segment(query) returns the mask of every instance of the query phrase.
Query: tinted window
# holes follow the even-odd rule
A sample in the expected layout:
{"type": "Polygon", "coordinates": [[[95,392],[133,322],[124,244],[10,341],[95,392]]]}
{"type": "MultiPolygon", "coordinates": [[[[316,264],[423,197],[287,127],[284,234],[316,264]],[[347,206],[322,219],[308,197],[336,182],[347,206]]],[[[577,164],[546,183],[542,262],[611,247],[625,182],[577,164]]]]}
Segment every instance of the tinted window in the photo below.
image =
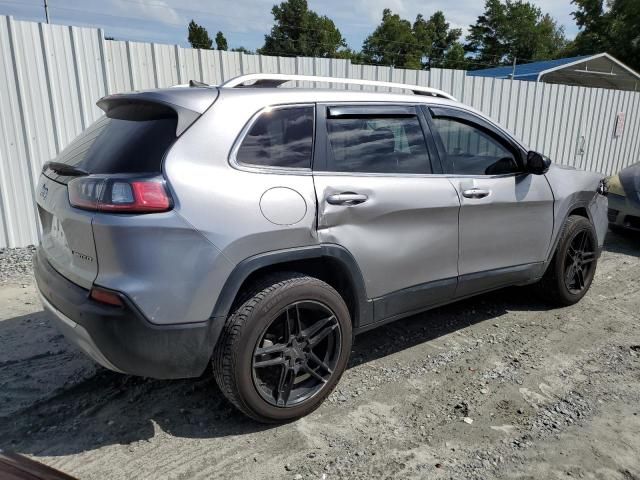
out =
{"type": "Polygon", "coordinates": [[[348,118],[327,118],[327,128],[331,150],[328,170],[342,172],[383,173],[431,173],[430,160],[422,130],[417,117],[390,118],[386,117],[352,117],[348,118]]]}
{"type": "Polygon", "coordinates": [[[176,139],[177,116],[173,111],[163,106],[156,106],[152,104],[131,104],[124,107],[119,107],[109,112],[109,116],[103,116],[84,131],[59,154],[55,161],[72,165],[95,174],[128,173],[151,173],[161,171],[162,158],[176,139]]]}
{"type": "Polygon", "coordinates": [[[262,113],[252,126],[242,142],[236,156],[238,162],[258,166],[298,168],[310,168],[312,151],[314,108],[310,107],[276,109],[262,113]]]}
{"type": "Polygon", "coordinates": [[[514,173],[518,171],[518,166],[513,153],[493,137],[478,127],[463,122],[452,118],[434,118],[434,123],[442,141],[447,156],[445,164],[447,173],[470,175],[488,175],[514,173]]]}

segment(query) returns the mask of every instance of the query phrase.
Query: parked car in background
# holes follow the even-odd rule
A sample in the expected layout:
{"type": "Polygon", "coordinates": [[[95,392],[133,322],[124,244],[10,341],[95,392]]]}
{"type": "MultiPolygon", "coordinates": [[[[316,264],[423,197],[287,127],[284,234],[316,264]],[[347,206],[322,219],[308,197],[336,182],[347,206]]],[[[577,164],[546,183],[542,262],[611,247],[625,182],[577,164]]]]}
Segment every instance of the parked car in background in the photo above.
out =
{"type": "Polygon", "coordinates": [[[607,200],[600,175],[552,165],[549,159],[529,150],[497,124],[443,92],[424,87],[347,79],[256,74],[236,78],[218,87],[194,86],[107,96],[97,103],[106,113],[45,167],[39,181],[37,203],[44,234],[35,259],[35,275],[43,302],[64,334],[97,362],[118,372],[165,379],[200,376],[210,362],[221,391],[240,411],[264,423],[300,418],[317,408],[337,384],[348,362],[354,334],[466,297],[512,285],[539,285],[548,300],[564,306],[580,301],[590,287],[607,228],[607,200]],[[291,81],[356,84],[357,88],[390,87],[413,94],[352,90],[275,87],[291,81]]]}
{"type": "Polygon", "coordinates": [[[611,227],[631,230],[640,231],[640,162],[623,169],[619,174],[608,177],[607,181],[609,192],[609,204],[608,217],[611,227]]]}

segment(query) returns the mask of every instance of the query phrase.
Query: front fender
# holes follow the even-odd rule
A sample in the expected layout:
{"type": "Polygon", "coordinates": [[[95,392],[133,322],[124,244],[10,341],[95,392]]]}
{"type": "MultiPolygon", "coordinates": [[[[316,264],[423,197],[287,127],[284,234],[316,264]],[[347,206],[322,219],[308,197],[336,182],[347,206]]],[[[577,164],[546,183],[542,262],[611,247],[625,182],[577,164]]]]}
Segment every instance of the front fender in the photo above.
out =
{"type": "Polygon", "coordinates": [[[571,168],[553,165],[545,175],[554,195],[554,228],[547,258],[551,258],[556,248],[560,233],[568,217],[577,210],[584,211],[594,227],[598,243],[598,247],[602,247],[608,227],[607,213],[608,205],[607,198],[597,192],[600,181],[604,176],[597,173],[584,171],[571,168]]]}

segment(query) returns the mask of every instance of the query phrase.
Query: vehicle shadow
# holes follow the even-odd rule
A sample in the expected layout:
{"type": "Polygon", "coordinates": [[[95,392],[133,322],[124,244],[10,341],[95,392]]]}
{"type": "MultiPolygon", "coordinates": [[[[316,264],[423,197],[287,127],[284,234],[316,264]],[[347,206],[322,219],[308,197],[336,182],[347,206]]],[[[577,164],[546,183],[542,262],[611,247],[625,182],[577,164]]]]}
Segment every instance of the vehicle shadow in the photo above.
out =
{"type": "Polygon", "coordinates": [[[610,252],[623,254],[638,257],[640,257],[640,232],[619,229],[613,230],[609,229],[603,249],[610,252]]]}
{"type": "MultiPolygon", "coordinates": [[[[273,427],[254,422],[238,412],[228,403],[218,388],[209,370],[199,379],[164,381],[121,375],[96,366],[58,334],[54,340],[61,345],[53,353],[48,340],[30,346],[28,359],[14,353],[8,361],[0,355],[0,385],[12,385],[17,387],[4,389],[0,395],[0,402],[25,402],[24,396],[35,395],[25,400],[28,405],[0,417],[0,449],[21,453],[53,456],[73,454],[96,449],[108,445],[130,445],[153,438],[160,431],[180,438],[212,438],[247,434],[266,430],[273,427]],[[38,365],[36,360],[52,356],[43,375],[59,383],[43,394],[32,387],[40,381],[32,372],[38,365]],[[74,372],[64,371],[75,364],[74,372]]],[[[437,309],[358,335],[353,347],[349,368],[381,358],[474,324],[494,319],[507,311],[518,310],[545,310],[550,308],[519,289],[511,289],[478,297],[437,309]]],[[[12,331],[13,344],[2,346],[21,353],[28,336],[19,334],[37,316],[43,328],[50,328],[45,311],[0,322],[0,338],[6,338],[4,332],[12,331]]]]}
{"type": "MultiPolygon", "coordinates": [[[[209,370],[199,379],[168,381],[148,379],[117,374],[97,366],[72,346],[50,326],[45,311],[0,321],[0,448],[21,453],[53,456],[74,454],[110,445],[129,445],[148,440],[162,432],[179,438],[213,438],[248,434],[267,430],[273,427],[254,422],[238,412],[228,403],[218,388],[209,370]],[[44,383],[48,388],[37,388],[44,383]]],[[[510,311],[545,311],[551,308],[525,288],[509,288],[476,297],[410,317],[356,336],[348,369],[410,348],[475,324],[491,321],[510,311]]],[[[610,232],[604,250],[630,255],[639,255],[637,237],[610,232]]]]}

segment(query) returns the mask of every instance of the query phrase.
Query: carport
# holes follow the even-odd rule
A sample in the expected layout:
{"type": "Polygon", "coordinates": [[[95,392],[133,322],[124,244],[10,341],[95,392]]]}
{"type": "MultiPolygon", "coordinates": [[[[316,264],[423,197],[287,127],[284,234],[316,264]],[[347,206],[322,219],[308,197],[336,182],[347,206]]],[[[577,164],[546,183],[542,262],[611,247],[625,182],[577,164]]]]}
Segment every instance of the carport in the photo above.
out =
{"type": "Polygon", "coordinates": [[[632,91],[640,91],[640,74],[607,53],[603,53],[595,55],[583,56],[520,64],[513,66],[498,67],[467,72],[467,76],[476,76],[537,82],[602,88],[632,91]]]}

